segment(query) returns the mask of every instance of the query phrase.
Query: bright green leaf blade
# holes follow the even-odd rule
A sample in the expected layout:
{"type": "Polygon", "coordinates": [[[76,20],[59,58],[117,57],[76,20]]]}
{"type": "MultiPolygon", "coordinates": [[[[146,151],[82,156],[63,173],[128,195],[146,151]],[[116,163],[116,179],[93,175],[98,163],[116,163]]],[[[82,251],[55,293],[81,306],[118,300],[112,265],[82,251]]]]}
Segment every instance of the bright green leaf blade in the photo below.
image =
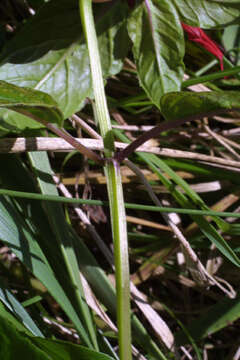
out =
{"type": "Polygon", "coordinates": [[[42,333],[37,326],[28,313],[21,304],[13,295],[8,288],[6,288],[1,282],[0,295],[0,299],[5,305],[14,315],[18,317],[18,319],[22,321],[22,322],[31,333],[36,336],[43,337],[42,333]]]}
{"type": "Polygon", "coordinates": [[[38,118],[48,122],[58,123],[56,124],[62,125],[63,117],[58,107],[56,102],[47,94],[40,91],[34,90],[29,88],[25,88],[10,84],[4,81],[0,81],[0,108],[7,108],[10,110],[21,113],[29,112],[29,117],[38,118]]]}
{"type": "Polygon", "coordinates": [[[181,21],[185,22],[190,25],[204,28],[209,29],[225,25],[237,19],[240,15],[240,5],[238,0],[234,1],[225,1],[219,0],[220,1],[193,0],[174,0],[170,2],[172,2],[175,6],[181,18],[181,21]]]}
{"type": "Polygon", "coordinates": [[[196,119],[205,116],[210,116],[216,114],[240,109],[240,92],[236,91],[214,92],[215,91],[207,92],[175,92],[164,95],[161,99],[161,109],[164,116],[167,120],[174,120],[195,117],[196,119]]]}
{"type": "MultiPolygon", "coordinates": [[[[208,312],[192,322],[190,326],[187,329],[190,334],[194,340],[199,340],[204,338],[222,329],[238,319],[239,319],[240,315],[240,296],[234,299],[225,299],[212,307],[208,312]]],[[[184,345],[188,341],[183,331],[179,331],[176,335],[175,339],[178,345],[184,345]]]]}
{"type": "Polygon", "coordinates": [[[137,71],[141,86],[142,86],[155,105],[159,107],[161,96],[168,92],[175,91],[180,89],[183,75],[184,66],[182,61],[184,53],[184,38],[179,18],[174,8],[168,0],[147,0],[141,4],[132,12],[128,22],[128,29],[129,35],[133,43],[133,53],[137,67],[137,71]]]}
{"type": "Polygon", "coordinates": [[[37,345],[41,349],[51,356],[51,359],[56,360],[73,360],[77,359],[82,360],[113,360],[113,358],[109,356],[102,353],[91,350],[85,347],[70,343],[65,341],[55,340],[36,338],[32,338],[33,343],[37,345]]]}
{"type": "MultiPolygon", "coordinates": [[[[45,208],[53,231],[55,235],[55,238],[61,249],[68,273],[69,283],[72,283],[72,293],[67,295],[72,299],[74,296],[76,300],[76,305],[75,309],[80,315],[81,320],[83,323],[85,328],[88,332],[93,345],[98,349],[96,336],[91,314],[87,305],[80,277],[79,269],[75,252],[71,236],[69,230],[69,226],[66,221],[61,205],[47,202],[45,208]]],[[[29,157],[32,165],[36,173],[36,179],[39,185],[40,190],[42,194],[58,195],[58,193],[52,178],[53,173],[52,172],[47,153],[45,152],[30,152],[29,157]]],[[[54,269],[55,273],[58,269],[54,269]]]]}

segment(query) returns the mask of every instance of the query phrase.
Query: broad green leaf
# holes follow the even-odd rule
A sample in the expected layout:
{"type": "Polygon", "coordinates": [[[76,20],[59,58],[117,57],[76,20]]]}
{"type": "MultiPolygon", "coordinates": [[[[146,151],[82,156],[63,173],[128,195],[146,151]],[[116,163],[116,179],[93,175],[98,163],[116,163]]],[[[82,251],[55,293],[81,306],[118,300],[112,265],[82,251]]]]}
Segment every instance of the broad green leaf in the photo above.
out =
{"type": "Polygon", "coordinates": [[[57,103],[53,100],[51,96],[40,91],[35,90],[21,87],[10,84],[4,81],[0,81],[0,108],[7,108],[15,112],[22,113],[29,112],[29,117],[38,118],[47,122],[53,122],[62,125],[63,117],[61,112],[58,108],[57,103]]]}
{"type": "Polygon", "coordinates": [[[49,355],[50,355],[52,360],[73,360],[77,359],[82,360],[113,360],[113,358],[105,354],[91,350],[85,347],[74,344],[64,341],[47,339],[43,339],[35,337],[36,338],[32,338],[33,343],[37,345],[41,349],[45,351],[49,355]]]}
{"type": "MultiPolygon", "coordinates": [[[[5,305],[12,313],[13,314],[18,317],[18,318],[26,327],[33,335],[42,337],[44,336],[28,313],[21,304],[13,295],[9,289],[1,283],[0,284],[0,299],[5,305]]],[[[2,313],[1,309],[0,313],[2,313]]]]}
{"type": "Polygon", "coordinates": [[[161,96],[166,93],[180,90],[184,67],[183,63],[184,47],[184,38],[179,18],[176,11],[169,1],[165,0],[147,0],[138,6],[132,13],[128,22],[128,29],[129,35],[133,43],[133,52],[137,68],[138,77],[141,85],[156,106],[159,107],[161,96]]]}
{"type": "MultiPolygon", "coordinates": [[[[187,329],[191,336],[195,340],[199,340],[204,338],[222,329],[238,319],[239,319],[240,315],[240,297],[238,296],[234,299],[225,299],[222,301],[211,307],[209,311],[195,320],[191,322],[191,325],[187,329]]],[[[175,334],[176,344],[183,345],[188,342],[187,338],[183,331],[180,331],[175,334]]]]}
{"type": "Polygon", "coordinates": [[[161,102],[161,110],[166,120],[175,120],[183,118],[194,118],[198,119],[204,116],[212,116],[212,115],[231,111],[240,109],[240,92],[236,91],[214,92],[215,91],[207,92],[174,92],[166,95],[162,97],[161,102]]]}
{"type": "Polygon", "coordinates": [[[182,22],[185,22],[190,25],[204,28],[209,29],[218,27],[223,26],[232,22],[237,19],[240,15],[240,4],[238,0],[229,1],[221,0],[171,0],[172,4],[176,6],[175,7],[179,13],[182,22]]]}
{"type": "MultiPolygon", "coordinates": [[[[51,50],[52,51],[67,49],[72,45],[84,44],[84,38],[79,13],[78,1],[74,0],[52,0],[38,11],[34,17],[30,18],[18,33],[5,46],[0,55],[0,63],[23,64],[30,63],[41,58],[51,50]]],[[[98,4],[95,8],[96,25],[99,38],[98,39],[100,44],[102,65],[105,70],[111,73],[120,71],[124,57],[127,53],[128,49],[127,33],[123,26],[128,8],[123,4],[98,4]],[[117,43],[114,42],[117,35],[117,43]]]]}
{"type": "MultiPolygon", "coordinates": [[[[15,37],[11,40],[3,51],[1,60],[4,65],[0,67],[0,79],[19,86],[25,86],[43,91],[51,95],[57,101],[65,119],[82,108],[87,97],[92,97],[92,91],[89,62],[88,52],[81,29],[78,2],[74,0],[53,0],[42,7],[32,19],[27,22],[15,37]]],[[[113,75],[120,71],[129,47],[129,40],[124,24],[128,6],[118,2],[105,4],[97,4],[95,13],[103,71],[105,77],[113,75]]],[[[40,127],[21,115],[14,116],[8,111],[0,111],[0,115],[3,119],[0,123],[0,127],[6,131],[19,132],[27,128],[40,127]]]]}
{"type": "Polygon", "coordinates": [[[14,64],[29,63],[42,57],[50,50],[56,50],[68,48],[73,43],[80,39],[82,31],[78,11],[77,13],[78,5],[76,0],[53,0],[49,3],[44,5],[41,9],[37,11],[35,15],[26,21],[24,25],[18,33],[9,41],[1,51],[0,60],[1,65],[8,62],[14,64]]]}
{"type": "Polygon", "coordinates": [[[19,357],[27,359],[42,360],[51,360],[51,357],[49,356],[43,351],[31,342],[30,338],[26,336],[26,334],[19,331],[14,325],[14,324],[5,318],[0,314],[0,351],[1,359],[8,360],[14,360],[19,357]]]}

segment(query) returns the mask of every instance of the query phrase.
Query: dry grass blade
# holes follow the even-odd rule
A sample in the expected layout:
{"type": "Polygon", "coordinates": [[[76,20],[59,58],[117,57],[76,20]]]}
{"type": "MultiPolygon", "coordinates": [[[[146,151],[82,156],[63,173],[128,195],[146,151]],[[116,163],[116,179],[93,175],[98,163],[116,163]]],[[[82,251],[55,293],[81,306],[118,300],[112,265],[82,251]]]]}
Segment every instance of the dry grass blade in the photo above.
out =
{"type": "Polygon", "coordinates": [[[130,287],[131,291],[131,293],[137,306],[140,308],[144,315],[147,319],[158,337],[161,341],[168,349],[173,351],[174,349],[174,337],[169,327],[168,326],[154,309],[150,306],[146,300],[146,297],[131,283],[130,287]]]}

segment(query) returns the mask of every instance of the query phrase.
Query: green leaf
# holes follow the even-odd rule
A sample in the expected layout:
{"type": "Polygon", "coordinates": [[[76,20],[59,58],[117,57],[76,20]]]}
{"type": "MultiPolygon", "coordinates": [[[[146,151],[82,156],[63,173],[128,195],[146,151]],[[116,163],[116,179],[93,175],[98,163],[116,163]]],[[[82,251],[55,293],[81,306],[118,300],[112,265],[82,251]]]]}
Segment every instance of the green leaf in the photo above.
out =
{"type": "MultiPolygon", "coordinates": [[[[156,156],[152,154],[141,154],[140,156],[149,164],[153,171],[157,174],[164,185],[168,188],[172,195],[178,202],[183,208],[194,208],[193,203],[199,206],[203,209],[208,209],[201,198],[191,189],[188,190],[189,187],[187,183],[181,178],[162,160],[156,156]],[[168,179],[162,173],[159,169],[165,172],[173,181],[184,189],[188,195],[191,201],[183,194],[173,187],[172,181],[168,179]]],[[[192,219],[197,223],[201,231],[210,241],[214,243],[220,252],[225,256],[234,264],[240,268],[240,259],[233,250],[224,239],[217,231],[214,226],[207,221],[203,216],[191,215],[192,219]]],[[[219,222],[220,218],[214,217],[213,218],[217,224],[225,226],[219,222]]]]}
{"type": "Polygon", "coordinates": [[[204,116],[210,116],[215,114],[227,112],[240,109],[240,92],[236,91],[214,92],[215,91],[207,92],[202,92],[198,93],[194,92],[183,92],[175,92],[168,94],[164,95],[161,100],[161,109],[164,116],[166,120],[175,120],[183,118],[200,118],[204,116]]]}
{"type": "Polygon", "coordinates": [[[60,126],[62,125],[63,117],[60,110],[58,109],[57,104],[49,95],[39,91],[27,88],[24,88],[10,84],[4,81],[0,81],[0,108],[7,108],[10,110],[20,113],[29,113],[28,117],[38,118],[47,122],[51,122],[59,124],[60,126]]]}
{"type": "Polygon", "coordinates": [[[230,23],[237,19],[240,15],[240,4],[238,0],[227,1],[217,0],[172,0],[172,2],[179,13],[182,22],[185,22],[190,25],[195,26],[201,27],[207,29],[223,26],[230,23]]]}
{"type": "Polygon", "coordinates": [[[91,350],[85,347],[74,344],[64,341],[57,340],[43,339],[35,337],[31,339],[37,346],[51,356],[51,359],[56,360],[73,360],[77,359],[82,360],[113,360],[113,358],[109,356],[102,353],[91,350]]]}
{"type": "Polygon", "coordinates": [[[141,4],[132,12],[128,22],[128,29],[129,35],[133,43],[133,52],[137,68],[139,80],[141,85],[156,106],[159,107],[161,96],[166,93],[178,90],[180,89],[183,75],[184,66],[182,61],[184,53],[184,40],[183,33],[178,15],[175,9],[168,0],[147,0],[141,4]]]}
{"type": "MultiPolygon", "coordinates": [[[[0,79],[19,86],[26,86],[34,89],[38,89],[51,95],[57,102],[66,119],[84,106],[86,97],[93,97],[91,82],[88,51],[83,38],[77,1],[73,0],[54,0],[44,5],[32,19],[28,21],[13,39],[9,41],[0,58],[4,65],[0,67],[0,79]]],[[[105,4],[97,4],[95,13],[103,72],[106,78],[117,73],[122,69],[123,60],[127,54],[129,47],[129,39],[124,25],[128,7],[119,2],[105,4]]],[[[13,115],[8,111],[0,109],[0,115],[3,119],[0,123],[0,127],[6,131],[19,132],[27,128],[39,128],[39,124],[34,124],[21,115],[13,115]]]]}
{"type": "MultiPolygon", "coordinates": [[[[181,177],[168,166],[166,162],[155,155],[154,154],[138,153],[138,156],[142,159],[148,164],[152,171],[156,173],[163,184],[167,188],[171,194],[180,205],[184,208],[188,208],[192,209],[199,205],[204,210],[208,209],[208,208],[203,201],[189,186],[181,177]],[[172,180],[181,187],[182,187],[189,197],[189,199],[181,192],[175,187],[171,180],[172,180]],[[166,173],[169,177],[168,179],[164,173],[166,173]]],[[[233,263],[240,268],[240,260],[236,254],[224,239],[210,223],[202,216],[191,215],[192,219],[199,225],[199,228],[208,239],[213,242],[220,251],[233,263]]],[[[128,140],[124,135],[117,131],[118,136],[121,140],[126,142],[128,140]]],[[[225,225],[216,218],[218,217],[212,217],[218,225],[225,225]]]]}
{"type": "Polygon", "coordinates": [[[222,38],[222,42],[226,51],[228,52],[231,51],[231,59],[233,59],[233,63],[236,65],[240,66],[240,56],[239,58],[240,52],[240,28],[239,24],[235,25],[232,25],[227,27],[224,31],[222,38]],[[234,49],[235,48],[234,52],[230,50],[234,49]]]}
{"type": "MultiPolygon", "coordinates": [[[[57,243],[52,241],[55,237],[49,224],[48,219],[40,205],[30,201],[20,201],[15,202],[8,198],[0,197],[0,238],[16,255],[24,264],[46,287],[72,321],[85,344],[90,344],[88,336],[83,326],[76,305],[75,307],[74,297],[69,279],[66,275],[66,269],[57,243]],[[17,211],[21,208],[21,212],[17,211]]],[[[2,185],[8,183],[8,187],[12,187],[34,189],[34,186],[28,173],[14,156],[1,156],[2,172],[0,169],[0,177],[2,185]]]]}
{"type": "Polygon", "coordinates": [[[82,360],[113,360],[110,356],[103,354],[75,344],[58,340],[50,340],[34,337],[27,336],[25,332],[19,331],[15,323],[0,315],[0,340],[1,344],[0,353],[2,359],[7,360],[14,360],[20,356],[27,359],[42,360],[73,360],[77,359],[82,360]]]}
{"type": "Polygon", "coordinates": [[[27,337],[25,333],[20,332],[10,321],[0,315],[0,341],[1,345],[0,352],[1,358],[5,360],[14,360],[20,356],[22,358],[40,360],[51,360],[51,358],[43,351],[33,344],[32,344],[31,340],[27,337]]]}
{"type": "Polygon", "coordinates": [[[17,329],[22,332],[25,332],[26,334],[31,336],[32,335],[31,331],[28,330],[23,324],[23,323],[18,320],[17,317],[14,316],[13,313],[9,312],[6,308],[8,306],[5,306],[1,301],[0,304],[0,316],[11,322],[16,328],[17,329]]]}
{"type": "Polygon", "coordinates": [[[1,65],[8,62],[14,64],[29,63],[42,57],[50,50],[58,50],[68,48],[73,43],[79,40],[82,32],[76,0],[53,0],[41,7],[34,16],[27,20],[23,27],[21,29],[5,46],[1,51],[0,60],[1,65]]]}
{"type": "MultiPolygon", "coordinates": [[[[210,308],[210,310],[199,318],[191,322],[191,325],[187,329],[191,336],[194,340],[198,340],[206,337],[216,332],[225,327],[229,326],[232,322],[237,320],[240,316],[240,296],[234,299],[225,299],[210,308]]],[[[175,335],[176,344],[180,346],[188,342],[187,338],[183,331],[178,331],[175,335]]]]}
{"type": "MultiPolygon", "coordinates": [[[[18,317],[18,318],[26,327],[26,328],[30,330],[33,335],[42,337],[43,335],[42,333],[37,326],[28,313],[21,304],[13,295],[9,289],[1,283],[0,284],[1,288],[0,289],[0,298],[1,300],[5,305],[14,315],[18,317]]],[[[0,310],[1,314],[3,310],[0,310]]]]}
{"type": "MultiPolygon", "coordinates": [[[[50,226],[47,218],[39,202],[21,199],[15,199],[14,203],[22,209],[22,215],[29,223],[36,237],[33,237],[33,244],[39,244],[40,249],[36,252],[30,251],[30,268],[37,278],[39,278],[66,313],[75,325],[78,331],[80,331],[77,314],[68,296],[73,300],[69,280],[66,276],[66,270],[59,249],[53,241],[54,235],[50,226]],[[37,266],[39,259],[39,253],[42,258],[44,252],[52,271],[45,272],[47,265],[42,269],[37,266]],[[51,276],[53,271],[55,277],[51,276]],[[60,289],[57,284],[61,285],[60,289]],[[38,234],[42,234],[40,238],[38,234]]],[[[81,239],[72,228],[72,240],[76,249],[76,253],[80,270],[86,278],[94,293],[97,298],[107,309],[114,321],[116,317],[116,295],[113,286],[82,239],[81,239]]],[[[35,192],[35,187],[31,175],[26,169],[20,159],[13,155],[0,155],[0,161],[2,165],[0,168],[0,179],[2,186],[14,190],[35,192]]],[[[161,359],[161,352],[148,333],[136,316],[132,315],[133,336],[136,342],[140,345],[144,344],[145,350],[154,355],[156,359],[161,359]]],[[[20,249],[16,242],[11,243],[7,240],[12,238],[11,233],[11,226],[1,226],[1,211],[0,213],[0,237],[3,241],[3,236],[6,230],[6,243],[24,264],[28,267],[29,252],[27,252],[29,244],[22,241],[23,246],[20,249]]],[[[44,172],[40,172],[43,179],[49,179],[49,184],[52,181],[48,174],[44,172]]],[[[19,230],[26,227],[26,223],[21,221],[19,230]]],[[[12,222],[17,222],[14,217],[12,222]]],[[[4,213],[3,218],[7,219],[4,213]]]]}
{"type": "MultiPolygon", "coordinates": [[[[47,202],[45,205],[45,209],[54,234],[55,240],[58,243],[62,253],[67,270],[69,280],[67,281],[72,284],[71,293],[71,298],[76,300],[75,310],[79,313],[85,329],[89,333],[89,337],[96,349],[98,348],[97,343],[94,324],[87,304],[82,286],[76,255],[71,236],[69,230],[69,226],[66,221],[64,213],[61,205],[47,202]]],[[[58,195],[58,193],[54,182],[52,179],[52,172],[47,153],[45,152],[31,152],[28,154],[32,165],[36,173],[36,177],[40,190],[44,194],[49,194],[58,195]],[[46,174],[43,178],[42,174],[46,174]]],[[[58,270],[54,267],[55,272],[58,270]]]]}

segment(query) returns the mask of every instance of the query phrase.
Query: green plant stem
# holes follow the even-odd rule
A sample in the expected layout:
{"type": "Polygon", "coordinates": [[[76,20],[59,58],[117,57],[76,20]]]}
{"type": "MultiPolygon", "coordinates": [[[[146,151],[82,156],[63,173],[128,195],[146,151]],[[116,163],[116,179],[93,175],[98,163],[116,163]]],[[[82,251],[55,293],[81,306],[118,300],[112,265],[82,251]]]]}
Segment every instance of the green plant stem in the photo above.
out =
{"type": "Polygon", "coordinates": [[[209,70],[214,66],[217,64],[218,64],[218,60],[216,59],[213,60],[203,67],[196,72],[195,72],[194,76],[198,77],[202,75],[209,70]]]}
{"type": "MultiPolygon", "coordinates": [[[[4,189],[0,189],[0,195],[6,195],[6,196],[22,198],[34,200],[45,201],[49,201],[65,203],[70,204],[82,204],[104,206],[110,206],[108,201],[95,200],[68,198],[60,196],[48,195],[40,195],[42,194],[15,191],[4,189]]],[[[162,207],[155,206],[130,203],[125,203],[125,208],[139,210],[168,213],[175,212],[175,213],[192,215],[213,216],[227,217],[240,218],[240,213],[228,212],[223,212],[207,210],[202,210],[182,208],[162,207]]]]}
{"type": "Polygon", "coordinates": [[[229,70],[222,71],[215,73],[199,77],[195,78],[192,78],[187,80],[182,83],[182,87],[183,89],[188,87],[189,86],[195,85],[201,83],[208,82],[219,79],[229,76],[234,75],[240,72],[240,66],[237,66],[229,70]]]}
{"type": "MultiPolygon", "coordinates": [[[[127,233],[127,229],[124,202],[119,164],[112,160],[105,163],[105,172],[107,180],[110,207],[115,259],[117,299],[117,315],[119,346],[119,354],[121,360],[131,360],[132,356],[131,351],[130,300],[129,277],[128,250],[127,233]]],[[[87,43],[89,54],[92,79],[95,101],[95,112],[100,128],[101,135],[104,143],[104,150],[106,158],[112,158],[114,151],[114,139],[106,99],[97,39],[92,10],[92,4],[91,0],[79,0],[80,15],[87,43]]]]}

